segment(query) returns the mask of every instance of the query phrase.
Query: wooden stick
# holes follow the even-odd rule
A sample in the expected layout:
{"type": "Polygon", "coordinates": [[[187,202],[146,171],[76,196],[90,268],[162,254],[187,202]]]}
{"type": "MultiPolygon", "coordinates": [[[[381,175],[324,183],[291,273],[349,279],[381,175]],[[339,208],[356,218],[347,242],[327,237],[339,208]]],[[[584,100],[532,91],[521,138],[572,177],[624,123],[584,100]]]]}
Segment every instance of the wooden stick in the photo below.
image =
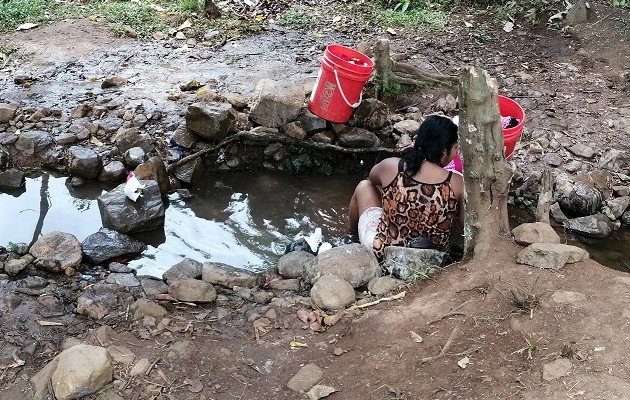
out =
{"type": "Polygon", "coordinates": [[[379,302],[394,300],[403,298],[406,294],[406,290],[402,292],[395,295],[378,299],[374,301],[370,302],[360,305],[354,305],[346,309],[347,312],[375,305],[381,303],[379,302]]]}
{"type": "Polygon", "coordinates": [[[421,361],[423,364],[427,362],[432,361],[441,357],[442,357],[451,345],[456,335],[456,334],[459,330],[459,325],[457,325],[453,330],[449,336],[445,344],[437,355],[423,358],[421,361]]]}

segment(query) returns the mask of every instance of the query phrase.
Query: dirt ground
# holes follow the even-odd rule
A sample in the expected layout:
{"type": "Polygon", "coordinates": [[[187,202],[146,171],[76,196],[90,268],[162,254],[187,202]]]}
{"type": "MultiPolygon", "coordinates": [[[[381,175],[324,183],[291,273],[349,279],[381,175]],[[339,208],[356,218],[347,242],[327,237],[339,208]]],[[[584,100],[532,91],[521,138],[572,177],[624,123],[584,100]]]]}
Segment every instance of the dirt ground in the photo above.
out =
{"type": "MultiPolygon", "coordinates": [[[[630,331],[630,276],[589,261],[568,265],[557,273],[519,265],[514,261],[520,247],[507,237],[497,238],[495,253],[486,261],[451,265],[434,278],[408,285],[405,298],[385,302],[348,315],[324,332],[313,332],[297,318],[297,310],[309,304],[260,306],[227,294],[216,304],[204,306],[164,302],[170,322],[165,329],[128,320],[125,307],[134,293],[120,292],[116,316],[97,322],[72,314],[73,304],[87,284],[63,277],[45,277],[53,281],[61,313],[56,315],[35,295],[10,290],[20,283],[2,285],[0,338],[2,361],[11,360],[9,349],[19,348],[24,365],[12,367],[0,363],[0,400],[28,399],[31,392],[27,380],[59,352],[64,338],[73,337],[96,344],[124,346],[137,359],[146,358],[155,363],[148,374],[132,377],[129,366],[117,365],[114,382],[92,399],[288,399],[307,398],[286,388],[288,380],[305,364],[314,363],[323,370],[322,384],[336,389],[329,399],[627,399],[630,392],[630,364],[627,347],[630,331]],[[542,367],[560,358],[571,361],[563,376],[543,381],[542,367]],[[252,327],[256,314],[266,317],[269,323],[257,331],[252,327]],[[35,321],[58,318],[65,326],[39,326],[35,321]],[[115,332],[110,335],[94,335],[95,330],[107,325],[115,332]],[[20,304],[14,313],[4,312],[9,302],[20,304]],[[293,340],[309,347],[290,348],[293,340]],[[524,297],[525,303],[515,304],[515,297],[524,297]]],[[[482,67],[498,78],[502,93],[517,99],[527,111],[527,128],[515,161],[525,175],[543,166],[542,155],[528,153],[526,143],[537,131],[558,132],[575,142],[596,144],[597,148],[628,149],[630,66],[628,11],[608,8],[601,2],[593,2],[588,22],[568,29],[518,28],[510,34],[487,26],[490,16],[459,16],[474,28],[456,22],[448,32],[390,38],[396,51],[404,51],[413,64],[454,74],[465,63],[482,67]]],[[[152,102],[173,121],[178,121],[183,105],[166,99],[177,87],[193,78],[210,78],[216,90],[251,94],[258,79],[285,75],[296,82],[312,80],[318,68],[315,61],[293,62],[303,57],[315,60],[325,42],[342,41],[351,45],[359,40],[331,34],[330,40],[306,38],[298,32],[270,31],[258,37],[226,44],[222,49],[183,48],[158,42],[143,42],[112,37],[103,22],[63,21],[56,24],[0,37],[20,49],[15,56],[18,61],[0,73],[1,100],[34,107],[46,105],[68,110],[89,95],[100,96],[99,86],[89,79],[116,73],[130,78],[137,100],[152,102]],[[12,84],[12,76],[21,72],[39,78],[29,90],[12,84]]],[[[436,99],[429,95],[412,99],[423,110],[436,99]]]]}

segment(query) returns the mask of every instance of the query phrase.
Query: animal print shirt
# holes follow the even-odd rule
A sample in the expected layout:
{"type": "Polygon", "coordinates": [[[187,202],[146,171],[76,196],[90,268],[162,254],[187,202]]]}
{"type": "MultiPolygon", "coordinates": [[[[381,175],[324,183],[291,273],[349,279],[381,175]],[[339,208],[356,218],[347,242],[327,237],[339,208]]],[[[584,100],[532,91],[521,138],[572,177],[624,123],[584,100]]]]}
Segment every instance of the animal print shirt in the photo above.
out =
{"type": "Polygon", "coordinates": [[[398,174],[392,182],[383,189],[383,213],[380,219],[373,245],[373,249],[379,259],[384,257],[384,248],[389,245],[408,246],[411,241],[421,236],[430,240],[439,251],[448,251],[450,246],[450,234],[454,219],[458,214],[458,202],[450,183],[452,171],[443,182],[435,184],[428,184],[417,181],[404,172],[401,163],[398,174]]]}

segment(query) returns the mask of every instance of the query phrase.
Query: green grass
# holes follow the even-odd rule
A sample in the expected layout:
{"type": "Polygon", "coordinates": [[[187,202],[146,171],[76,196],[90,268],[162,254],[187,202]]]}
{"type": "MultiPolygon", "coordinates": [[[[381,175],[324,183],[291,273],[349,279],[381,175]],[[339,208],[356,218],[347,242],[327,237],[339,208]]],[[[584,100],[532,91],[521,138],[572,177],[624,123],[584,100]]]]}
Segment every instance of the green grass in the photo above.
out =
{"type": "Polygon", "coordinates": [[[156,31],[167,31],[169,26],[156,10],[145,4],[126,2],[108,2],[100,4],[96,7],[95,11],[103,15],[114,24],[114,31],[121,35],[124,31],[125,27],[131,27],[141,37],[145,37],[149,36],[156,31]]]}
{"type": "Polygon", "coordinates": [[[36,23],[43,21],[47,19],[47,13],[49,9],[47,2],[44,0],[13,0],[8,2],[0,1],[0,29],[7,31],[10,29],[14,29],[19,25],[27,22],[36,23]]]}
{"type": "Polygon", "coordinates": [[[308,11],[300,8],[296,8],[294,9],[290,9],[285,12],[281,14],[277,21],[279,25],[291,27],[296,28],[301,28],[309,26],[313,23],[313,18],[309,15],[308,11]]]}
{"type": "Polygon", "coordinates": [[[383,18],[386,25],[394,28],[398,26],[409,27],[427,26],[432,27],[443,27],[447,20],[447,16],[444,12],[416,9],[417,10],[399,11],[388,10],[383,13],[383,18]]]}

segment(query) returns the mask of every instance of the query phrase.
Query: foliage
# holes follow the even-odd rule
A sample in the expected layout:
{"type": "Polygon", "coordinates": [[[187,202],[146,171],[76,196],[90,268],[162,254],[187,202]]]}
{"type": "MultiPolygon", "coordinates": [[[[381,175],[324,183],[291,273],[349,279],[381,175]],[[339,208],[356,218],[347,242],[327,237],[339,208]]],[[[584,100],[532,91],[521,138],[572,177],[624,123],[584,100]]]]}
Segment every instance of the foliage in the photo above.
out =
{"type": "Polygon", "coordinates": [[[309,26],[313,23],[313,19],[309,15],[308,11],[300,8],[293,8],[295,9],[290,9],[279,16],[278,20],[278,24],[285,26],[295,27],[296,28],[309,26]]]}
{"type": "Polygon", "coordinates": [[[614,7],[623,8],[630,8],[630,0],[612,0],[612,3],[614,7]]]}
{"type": "Polygon", "coordinates": [[[15,0],[7,2],[5,1],[0,2],[0,30],[5,31],[10,29],[14,29],[19,25],[27,22],[36,23],[45,20],[48,9],[48,3],[44,0],[15,0]]]}

